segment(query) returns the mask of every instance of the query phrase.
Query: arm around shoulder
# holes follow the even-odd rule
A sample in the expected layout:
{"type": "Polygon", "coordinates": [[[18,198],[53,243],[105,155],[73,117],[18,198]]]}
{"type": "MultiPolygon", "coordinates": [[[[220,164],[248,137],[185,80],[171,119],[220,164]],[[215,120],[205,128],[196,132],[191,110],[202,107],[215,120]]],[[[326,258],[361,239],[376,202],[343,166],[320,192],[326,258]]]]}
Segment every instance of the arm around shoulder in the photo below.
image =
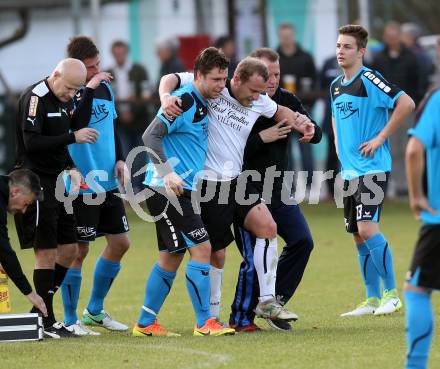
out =
{"type": "Polygon", "coordinates": [[[179,84],[179,80],[177,75],[175,74],[168,74],[161,77],[158,91],[161,101],[162,105],[163,103],[162,99],[163,95],[168,96],[169,96],[171,92],[177,88],[179,84]]]}

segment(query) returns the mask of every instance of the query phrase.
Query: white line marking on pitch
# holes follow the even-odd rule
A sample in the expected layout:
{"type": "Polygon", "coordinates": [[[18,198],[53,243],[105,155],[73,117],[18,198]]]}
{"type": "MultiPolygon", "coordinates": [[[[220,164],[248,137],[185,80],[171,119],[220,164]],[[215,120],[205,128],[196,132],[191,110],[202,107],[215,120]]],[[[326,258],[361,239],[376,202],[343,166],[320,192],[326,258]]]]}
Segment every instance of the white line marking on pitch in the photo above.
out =
{"type": "MultiPolygon", "coordinates": [[[[217,367],[231,360],[231,355],[225,354],[212,353],[207,351],[197,350],[186,348],[170,347],[163,345],[155,345],[147,344],[149,345],[142,344],[114,343],[100,342],[99,345],[100,347],[105,346],[113,347],[132,348],[149,348],[159,350],[174,352],[180,352],[186,354],[205,356],[209,360],[200,361],[188,367],[183,367],[180,369],[186,369],[203,368],[207,367],[212,368],[217,367]]],[[[90,342],[87,342],[86,346],[90,346],[90,342]]]]}

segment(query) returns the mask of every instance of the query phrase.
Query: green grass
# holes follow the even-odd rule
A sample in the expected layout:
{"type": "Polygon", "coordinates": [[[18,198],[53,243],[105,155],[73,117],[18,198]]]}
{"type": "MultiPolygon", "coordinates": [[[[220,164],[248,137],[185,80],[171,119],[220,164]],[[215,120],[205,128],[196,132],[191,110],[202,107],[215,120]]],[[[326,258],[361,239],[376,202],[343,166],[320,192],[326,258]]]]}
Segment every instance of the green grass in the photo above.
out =
{"type": "MultiPolygon", "coordinates": [[[[160,323],[182,334],[181,338],[132,338],[129,333],[113,333],[102,331],[102,336],[69,340],[0,344],[0,368],[27,369],[69,369],[170,368],[174,369],[193,368],[276,368],[321,369],[402,368],[405,354],[404,313],[400,312],[388,317],[372,317],[357,319],[341,319],[339,314],[352,308],[364,298],[353,241],[343,228],[342,211],[328,203],[303,208],[314,236],[315,247],[302,283],[288,307],[300,316],[291,333],[279,332],[268,329],[264,322],[260,321],[263,332],[216,338],[195,338],[191,336],[194,318],[181,270],[160,315],[160,323]]],[[[157,256],[154,225],[142,222],[135,215],[129,214],[131,247],[123,262],[123,267],[106,301],[106,308],[116,318],[131,325],[136,321],[143,299],[145,281],[157,256]]],[[[402,285],[417,235],[418,225],[409,212],[406,204],[395,204],[387,202],[380,225],[393,250],[398,287],[402,285]]],[[[226,321],[229,315],[229,306],[232,301],[240,257],[232,244],[228,249],[228,257],[224,275],[222,317],[226,321]]],[[[105,242],[101,239],[92,246],[84,268],[83,285],[79,307],[80,313],[86,303],[90,290],[94,263],[105,242]]],[[[13,312],[28,311],[28,304],[15,288],[11,287],[13,312]]],[[[33,256],[31,251],[17,251],[28,276],[32,276],[33,256]]],[[[440,362],[439,340],[434,339],[430,360],[431,367],[440,362]]],[[[62,317],[60,297],[57,295],[55,305],[58,318],[62,317]]],[[[14,246],[18,244],[12,228],[11,237],[14,246]]],[[[435,308],[440,306],[438,296],[434,296],[435,308]]]]}

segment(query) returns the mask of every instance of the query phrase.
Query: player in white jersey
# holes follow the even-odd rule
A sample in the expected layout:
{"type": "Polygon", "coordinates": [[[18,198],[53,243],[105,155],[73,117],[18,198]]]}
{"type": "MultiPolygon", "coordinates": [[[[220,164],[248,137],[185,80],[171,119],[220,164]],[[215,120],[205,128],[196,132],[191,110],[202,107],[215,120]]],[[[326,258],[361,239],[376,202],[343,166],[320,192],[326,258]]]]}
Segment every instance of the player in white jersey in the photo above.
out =
{"type": "MultiPolygon", "coordinates": [[[[277,121],[286,120],[287,125],[304,135],[300,141],[307,142],[314,136],[314,127],[309,118],[277,104],[264,93],[268,77],[268,71],[266,65],[258,59],[249,57],[241,61],[237,67],[232,80],[228,81],[219,97],[208,101],[208,151],[205,166],[206,173],[201,185],[201,196],[207,198],[214,192],[213,198],[201,202],[202,218],[211,240],[212,249],[211,262],[211,316],[219,317],[221,290],[221,280],[225,259],[225,249],[234,239],[231,228],[234,218],[257,237],[255,247],[254,262],[260,284],[260,296],[256,311],[257,315],[268,318],[275,318],[288,320],[297,319],[296,315],[284,308],[275,298],[276,265],[278,257],[276,236],[277,232],[276,225],[267,207],[262,201],[258,191],[246,182],[246,178],[239,177],[242,167],[244,150],[248,136],[256,120],[261,116],[273,118],[277,121]],[[243,195],[250,198],[243,199],[243,195]]],[[[159,92],[165,113],[171,118],[181,114],[180,100],[169,93],[180,85],[191,83],[194,76],[190,73],[164,75],[161,81],[159,92]]]]}

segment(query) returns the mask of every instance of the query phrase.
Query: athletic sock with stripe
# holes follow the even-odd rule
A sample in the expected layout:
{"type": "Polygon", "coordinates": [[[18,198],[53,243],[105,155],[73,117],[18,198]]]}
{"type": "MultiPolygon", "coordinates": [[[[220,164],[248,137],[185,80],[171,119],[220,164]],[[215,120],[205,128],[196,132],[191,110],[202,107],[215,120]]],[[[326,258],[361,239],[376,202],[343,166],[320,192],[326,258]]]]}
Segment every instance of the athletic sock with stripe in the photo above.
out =
{"type": "Polygon", "coordinates": [[[146,283],[144,303],[140,313],[140,317],[137,324],[141,327],[147,326],[153,323],[171,289],[176,273],[174,272],[168,272],[163,269],[156,262],[146,283]]]}
{"type": "Polygon", "coordinates": [[[370,252],[371,257],[375,266],[381,277],[383,282],[384,290],[389,291],[395,289],[395,283],[392,254],[389,246],[383,234],[379,232],[365,241],[365,245],[366,244],[370,252]]]}
{"type": "Polygon", "coordinates": [[[405,291],[404,295],[406,306],[406,325],[407,347],[408,347],[407,356],[406,369],[426,369],[427,365],[429,350],[433,334],[433,328],[434,322],[430,295],[417,291],[405,291]]]}
{"type": "Polygon", "coordinates": [[[200,329],[210,317],[210,264],[198,262],[191,260],[187,263],[186,276],[186,284],[188,292],[192,302],[196,317],[197,325],[200,329]]]}
{"type": "Polygon", "coordinates": [[[362,243],[363,244],[357,244],[359,265],[361,273],[366,289],[366,297],[368,298],[375,297],[379,299],[381,298],[380,281],[380,274],[376,268],[371,256],[368,248],[366,244],[362,243]]]}
{"type": "Polygon", "coordinates": [[[66,326],[70,325],[75,324],[78,319],[77,313],[77,309],[81,286],[82,279],[81,270],[80,268],[69,268],[67,273],[61,286],[62,299],[63,303],[64,311],[64,322],[66,326]]]}
{"type": "Polygon", "coordinates": [[[275,292],[276,276],[278,260],[277,239],[276,237],[272,239],[267,239],[257,238],[256,241],[254,251],[254,264],[258,277],[259,286],[260,290],[259,301],[263,302],[275,297],[275,292]]]}
{"type": "Polygon", "coordinates": [[[94,272],[93,286],[87,309],[92,315],[96,315],[100,314],[103,308],[104,300],[114,280],[119,272],[121,267],[120,262],[109,261],[105,259],[101,256],[97,260],[94,272]]]}

